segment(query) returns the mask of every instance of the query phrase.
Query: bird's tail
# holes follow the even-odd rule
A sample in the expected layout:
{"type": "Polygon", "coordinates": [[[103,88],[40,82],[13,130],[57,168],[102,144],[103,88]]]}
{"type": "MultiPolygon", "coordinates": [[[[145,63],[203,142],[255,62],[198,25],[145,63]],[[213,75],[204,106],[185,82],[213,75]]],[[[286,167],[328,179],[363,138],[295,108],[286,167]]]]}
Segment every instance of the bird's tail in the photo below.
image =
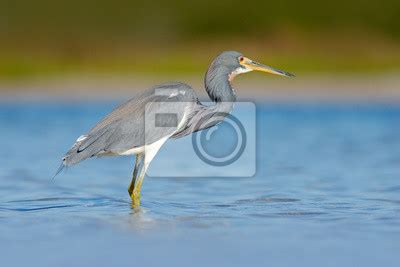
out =
{"type": "Polygon", "coordinates": [[[99,139],[108,137],[105,135],[106,131],[99,131],[94,134],[90,135],[84,135],[80,136],[72,147],[65,155],[62,159],[62,162],[55,175],[57,175],[66,167],[72,166],[86,159],[94,156],[98,154],[101,149],[101,147],[96,146],[96,141],[101,140],[99,139]]]}
{"type": "Polygon", "coordinates": [[[56,173],[54,177],[58,175],[64,168],[77,164],[82,161],[86,159],[97,155],[103,149],[104,145],[103,146],[104,141],[109,137],[107,129],[102,129],[92,134],[80,136],[72,147],[65,155],[62,159],[62,162],[56,173]]]}
{"type": "Polygon", "coordinates": [[[66,166],[65,164],[64,166],[64,160],[63,160],[60,165],[55,174],[53,175],[52,180],[54,180],[57,175],[61,173],[66,166]]]}
{"type": "Polygon", "coordinates": [[[92,155],[84,151],[81,151],[80,149],[83,140],[77,140],[77,141],[72,147],[65,155],[62,159],[62,161],[59,167],[54,175],[52,179],[54,180],[55,177],[59,174],[66,168],[70,166],[74,165],[92,156],[92,155]]]}
{"type": "Polygon", "coordinates": [[[74,145],[65,155],[62,159],[62,164],[67,167],[77,164],[82,161],[95,155],[97,151],[93,151],[93,149],[84,147],[85,144],[82,144],[82,142],[78,142],[74,144],[74,145]]]}
{"type": "Polygon", "coordinates": [[[84,159],[77,159],[77,157],[73,155],[79,154],[77,153],[78,149],[73,146],[65,155],[62,159],[62,161],[60,165],[52,178],[53,181],[57,175],[61,173],[64,169],[68,167],[76,164],[82,160],[84,159]]]}

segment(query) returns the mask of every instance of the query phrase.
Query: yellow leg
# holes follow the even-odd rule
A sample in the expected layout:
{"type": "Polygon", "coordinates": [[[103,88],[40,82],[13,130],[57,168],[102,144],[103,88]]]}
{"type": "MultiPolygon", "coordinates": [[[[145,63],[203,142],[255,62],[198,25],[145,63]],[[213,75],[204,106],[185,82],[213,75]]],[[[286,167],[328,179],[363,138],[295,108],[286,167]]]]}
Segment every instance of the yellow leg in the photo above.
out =
{"type": "Polygon", "coordinates": [[[139,179],[139,180],[135,186],[135,187],[131,195],[132,203],[132,207],[136,209],[140,207],[140,206],[141,188],[143,179],[139,179]]]}
{"type": "Polygon", "coordinates": [[[146,172],[147,169],[149,165],[149,162],[146,162],[145,158],[143,154],[141,154],[137,156],[137,158],[140,162],[140,164],[138,164],[136,161],[135,166],[134,177],[132,180],[131,184],[128,189],[129,192],[132,200],[132,207],[136,209],[138,209],[140,206],[141,189],[142,185],[146,172]],[[139,165],[140,165],[142,165],[139,173],[139,165]]]}
{"type": "Polygon", "coordinates": [[[143,156],[140,154],[136,156],[135,165],[133,174],[132,179],[128,188],[128,192],[132,199],[133,192],[135,187],[135,184],[138,173],[143,156]]]}
{"type": "Polygon", "coordinates": [[[136,157],[135,168],[130,186],[129,185],[128,191],[132,200],[132,207],[136,209],[138,209],[140,206],[141,188],[148,164],[143,163],[144,159],[144,155],[140,154],[136,157]],[[140,173],[139,171],[140,168],[140,173]]]}

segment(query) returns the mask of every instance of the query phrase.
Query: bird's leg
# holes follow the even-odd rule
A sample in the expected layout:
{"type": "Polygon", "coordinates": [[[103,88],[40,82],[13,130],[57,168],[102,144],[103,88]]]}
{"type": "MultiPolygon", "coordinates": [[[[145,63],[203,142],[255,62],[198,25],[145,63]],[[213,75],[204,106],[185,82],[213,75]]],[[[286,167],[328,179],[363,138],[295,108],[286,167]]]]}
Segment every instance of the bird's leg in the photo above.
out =
{"type": "Polygon", "coordinates": [[[130,195],[132,199],[132,196],[135,186],[135,184],[139,170],[143,157],[143,155],[141,154],[137,154],[139,155],[136,155],[135,165],[131,182],[128,188],[129,195],[130,195]]]}
{"type": "Polygon", "coordinates": [[[153,143],[153,144],[149,145],[145,148],[145,152],[141,154],[141,161],[143,166],[141,167],[139,175],[137,177],[136,182],[134,186],[133,191],[131,196],[132,200],[132,205],[135,209],[139,208],[140,204],[140,200],[141,188],[145,175],[150,163],[153,159],[156,154],[161,147],[164,142],[168,139],[168,136],[160,140],[153,143]]]}
{"type": "Polygon", "coordinates": [[[140,207],[140,203],[141,189],[142,185],[145,175],[148,165],[146,162],[142,165],[144,165],[141,169],[139,174],[131,196],[132,202],[132,207],[136,209],[140,207]]]}

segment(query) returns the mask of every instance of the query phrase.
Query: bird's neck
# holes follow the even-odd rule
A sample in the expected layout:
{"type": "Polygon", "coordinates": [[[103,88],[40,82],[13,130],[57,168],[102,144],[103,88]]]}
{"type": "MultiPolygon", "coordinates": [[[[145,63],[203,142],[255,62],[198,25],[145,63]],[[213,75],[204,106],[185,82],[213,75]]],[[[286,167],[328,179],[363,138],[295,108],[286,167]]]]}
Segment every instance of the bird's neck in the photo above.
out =
{"type": "Polygon", "coordinates": [[[205,82],[205,88],[210,98],[216,105],[203,105],[199,101],[192,112],[192,116],[189,119],[186,128],[182,131],[177,133],[172,137],[176,138],[184,136],[188,134],[196,132],[200,130],[207,129],[222,122],[226,116],[227,116],[231,113],[236,97],[230,82],[230,73],[228,70],[217,68],[212,63],[206,74],[204,82],[205,82]]]}
{"type": "Polygon", "coordinates": [[[231,72],[227,69],[221,68],[217,70],[211,66],[207,72],[205,78],[205,88],[211,100],[216,103],[227,102],[236,102],[236,96],[232,87],[230,79],[231,72]]]}

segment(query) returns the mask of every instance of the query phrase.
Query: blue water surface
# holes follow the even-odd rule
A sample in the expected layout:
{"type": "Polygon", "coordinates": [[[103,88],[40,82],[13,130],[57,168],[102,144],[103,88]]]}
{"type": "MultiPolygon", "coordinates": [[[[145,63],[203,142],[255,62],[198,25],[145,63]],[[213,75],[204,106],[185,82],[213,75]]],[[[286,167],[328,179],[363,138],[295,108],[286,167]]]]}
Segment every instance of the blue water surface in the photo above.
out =
{"type": "MultiPolygon", "coordinates": [[[[399,266],[400,253],[400,106],[380,104],[285,104],[257,103],[257,170],[254,177],[234,178],[220,177],[188,178],[182,177],[150,177],[145,180],[142,193],[142,209],[135,212],[131,207],[127,189],[132,171],[133,157],[91,159],[65,171],[52,182],[51,177],[57,169],[63,154],[80,134],[85,132],[114,106],[115,102],[47,102],[0,102],[0,244],[1,266],[276,266],[399,266]]],[[[171,163],[165,170],[185,167],[185,155],[179,152],[169,156],[162,151],[154,161],[167,159],[171,163]]]]}

